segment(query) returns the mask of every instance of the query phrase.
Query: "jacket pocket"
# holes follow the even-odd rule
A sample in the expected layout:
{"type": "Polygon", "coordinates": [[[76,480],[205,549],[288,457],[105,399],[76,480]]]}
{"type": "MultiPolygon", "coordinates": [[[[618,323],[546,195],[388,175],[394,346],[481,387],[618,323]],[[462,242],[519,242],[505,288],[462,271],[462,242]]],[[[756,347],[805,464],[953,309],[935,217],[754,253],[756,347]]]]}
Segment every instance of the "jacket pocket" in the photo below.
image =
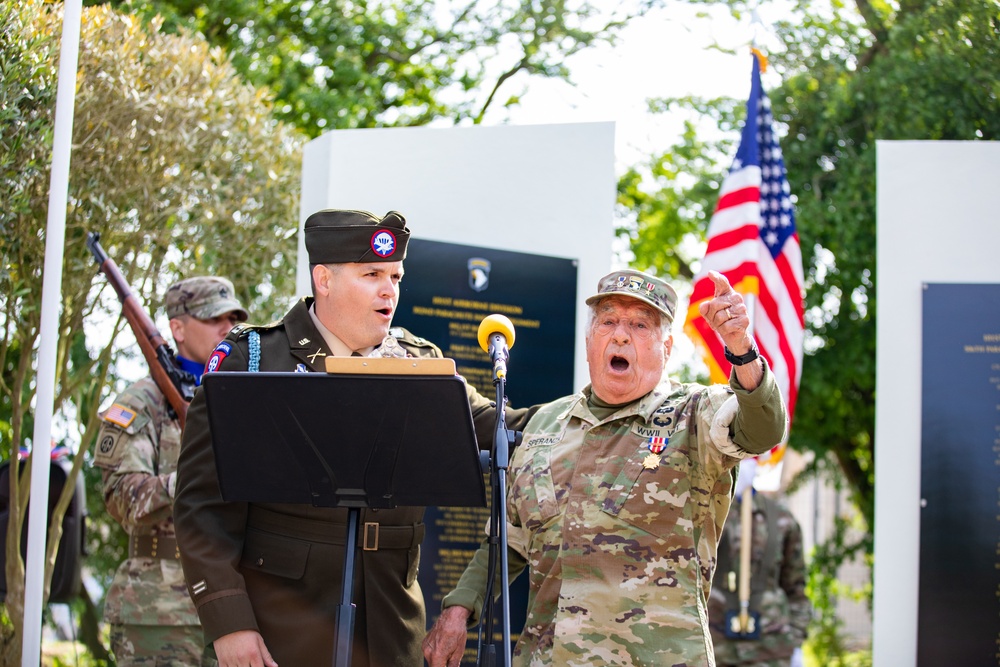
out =
{"type": "Polygon", "coordinates": [[[411,547],[408,551],[408,566],[405,581],[405,587],[410,588],[416,580],[419,572],[420,554],[420,545],[411,547]]]}
{"type": "Polygon", "coordinates": [[[689,462],[686,456],[675,449],[668,449],[659,456],[655,470],[644,466],[644,460],[650,453],[641,453],[629,460],[612,486],[602,505],[602,511],[659,538],[664,538],[675,532],[678,523],[688,524],[691,516],[691,484],[689,474],[689,462]]]}
{"type": "Polygon", "coordinates": [[[301,579],[305,572],[311,546],[308,542],[257,530],[251,528],[247,530],[241,562],[241,568],[294,580],[301,579]]]}
{"type": "Polygon", "coordinates": [[[516,516],[516,525],[525,528],[533,533],[549,523],[561,510],[551,472],[552,468],[552,447],[546,444],[541,446],[525,447],[516,453],[511,465],[511,475],[509,479],[508,506],[508,520],[512,522],[516,516]]]}

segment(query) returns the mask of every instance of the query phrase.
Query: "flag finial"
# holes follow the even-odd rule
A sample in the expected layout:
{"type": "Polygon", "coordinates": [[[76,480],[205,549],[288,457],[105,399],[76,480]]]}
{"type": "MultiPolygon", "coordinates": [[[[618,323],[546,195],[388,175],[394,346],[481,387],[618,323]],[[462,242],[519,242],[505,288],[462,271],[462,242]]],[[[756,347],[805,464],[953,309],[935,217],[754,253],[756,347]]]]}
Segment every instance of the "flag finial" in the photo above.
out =
{"type": "Polygon", "coordinates": [[[761,73],[766,72],[768,63],[768,59],[766,55],[761,51],[755,47],[750,47],[753,54],[758,60],[760,67],[761,73]]]}

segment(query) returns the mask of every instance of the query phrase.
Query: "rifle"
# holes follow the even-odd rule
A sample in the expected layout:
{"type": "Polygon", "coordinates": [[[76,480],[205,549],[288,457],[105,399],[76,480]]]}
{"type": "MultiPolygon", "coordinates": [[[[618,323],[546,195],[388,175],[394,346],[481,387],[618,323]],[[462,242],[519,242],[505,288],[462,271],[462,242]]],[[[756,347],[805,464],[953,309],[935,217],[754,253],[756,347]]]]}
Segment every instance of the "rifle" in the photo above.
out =
{"type": "Polygon", "coordinates": [[[154,323],[139,303],[114,261],[107,254],[99,243],[100,233],[88,232],[86,245],[117,294],[122,306],[123,313],[133,332],[149,368],[153,380],[164,395],[183,429],[189,404],[193,397],[197,379],[190,373],[180,368],[173,351],[159,332],[154,323]]]}

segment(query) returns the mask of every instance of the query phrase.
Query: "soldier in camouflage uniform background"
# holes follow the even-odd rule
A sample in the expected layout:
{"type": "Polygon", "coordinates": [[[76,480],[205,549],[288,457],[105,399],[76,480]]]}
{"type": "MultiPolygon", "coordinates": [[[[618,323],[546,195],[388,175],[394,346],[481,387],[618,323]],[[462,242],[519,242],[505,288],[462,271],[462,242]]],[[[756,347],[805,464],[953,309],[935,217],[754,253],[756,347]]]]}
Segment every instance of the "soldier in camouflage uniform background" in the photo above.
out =
{"type": "MultiPolygon", "coordinates": [[[[104,414],[94,464],[102,468],[104,500],[108,511],[129,535],[129,557],[119,566],[106,596],[104,617],[111,627],[111,647],[119,666],[147,666],[196,667],[202,664],[203,632],[185,585],[175,537],[172,506],[175,493],[177,464],[181,439],[180,423],[153,379],[147,376],[126,388],[104,414]]],[[[237,322],[247,320],[247,313],[236,299],[231,281],[220,277],[194,277],[174,283],[166,293],[165,306],[180,366],[199,379],[212,350],[237,322]]]]}
{"type": "MultiPolygon", "coordinates": [[[[736,466],[739,459],[766,451],[783,438],[786,410],[773,376],[748,333],[749,319],[744,302],[721,274],[711,272],[716,294],[699,311],[725,343],[735,365],[728,385],[680,384],[663,373],[673,343],[670,328],[676,306],[675,292],[664,280],[633,270],[621,270],[600,279],[597,294],[586,300],[592,311],[585,337],[591,383],[581,391],[542,407],[527,425],[510,464],[508,496],[508,563],[514,571],[529,569],[528,618],[514,651],[514,665],[714,665],[707,619],[707,600],[719,537],[731,502],[736,466]]],[[[457,667],[464,647],[467,625],[476,623],[486,587],[488,548],[484,541],[456,587],[443,601],[444,610],[424,642],[424,654],[432,667],[457,667]]]]}
{"type": "MultiPolygon", "coordinates": [[[[709,615],[717,667],[789,667],[800,646],[804,642],[811,617],[811,603],[805,594],[806,572],[801,528],[789,510],[779,500],[754,491],[752,497],[750,611],[759,613],[759,633],[756,639],[738,638],[732,630],[726,632],[726,612],[736,613],[740,610],[738,589],[741,540],[741,490],[739,488],[719,546],[719,561],[709,602],[709,615]]],[[[739,486],[753,484],[754,460],[745,460],[741,465],[739,486]]]]}

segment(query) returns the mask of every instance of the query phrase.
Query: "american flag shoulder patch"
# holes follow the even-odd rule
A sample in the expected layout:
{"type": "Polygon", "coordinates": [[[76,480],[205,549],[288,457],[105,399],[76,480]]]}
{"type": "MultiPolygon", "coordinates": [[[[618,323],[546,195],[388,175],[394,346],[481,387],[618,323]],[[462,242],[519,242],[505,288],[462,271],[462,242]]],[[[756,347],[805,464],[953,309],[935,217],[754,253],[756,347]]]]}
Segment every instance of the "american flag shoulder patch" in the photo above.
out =
{"type": "Polygon", "coordinates": [[[112,423],[126,429],[134,420],[137,415],[135,411],[117,403],[111,406],[104,415],[104,421],[112,423]]]}

